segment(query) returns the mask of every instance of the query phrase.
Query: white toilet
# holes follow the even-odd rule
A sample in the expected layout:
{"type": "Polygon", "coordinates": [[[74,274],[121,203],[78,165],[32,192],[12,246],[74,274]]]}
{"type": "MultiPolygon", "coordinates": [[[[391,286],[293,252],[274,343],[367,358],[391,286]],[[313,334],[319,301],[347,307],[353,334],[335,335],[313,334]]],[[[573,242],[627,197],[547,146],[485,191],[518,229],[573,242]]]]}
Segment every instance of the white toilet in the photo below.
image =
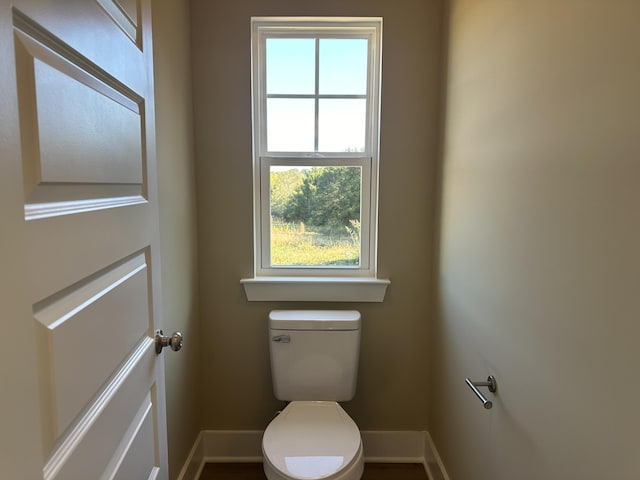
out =
{"type": "Polygon", "coordinates": [[[337,402],[351,400],[355,394],[360,342],[360,313],[356,311],[276,310],[269,314],[270,353],[273,387],[276,398],[290,402],[279,415],[274,418],[265,430],[262,445],[264,470],[268,480],[360,480],[363,474],[364,462],[360,433],[356,424],[337,402]]]}

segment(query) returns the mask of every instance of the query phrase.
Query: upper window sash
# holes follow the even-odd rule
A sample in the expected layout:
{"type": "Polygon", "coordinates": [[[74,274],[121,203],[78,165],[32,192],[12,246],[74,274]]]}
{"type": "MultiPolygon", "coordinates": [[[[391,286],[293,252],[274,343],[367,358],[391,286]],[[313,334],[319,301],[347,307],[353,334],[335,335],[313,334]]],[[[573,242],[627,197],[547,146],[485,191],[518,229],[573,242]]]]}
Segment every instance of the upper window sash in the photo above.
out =
{"type": "Polygon", "coordinates": [[[352,18],[337,19],[311,18],[292,21],[286,17],[281,19],[267,18],[253,18],[252,23],[254,43],[252,51],[254,56],[252,65],[255,84],[254,101],[254,114],[259,116],[258,128],[254,133],[254,140],[258,156],[295,157],[311,155],[326,157],[358,157],[364,155],[372,156],[377,150],[378,135],[373,126],[378,124],[379,101],[379,86],[380,68],[379,59],[381,36],[381,22],[377,20],[352,18]],[[266,50],[267,39],[287,39],[286,38],[315,39],[315,92],[306,94],[267,93],[267,54],[266,50]],[[368,44],[366,93],[362,94],[322,94],[319,90],[319,41],[323,39],[366,39],[368,44]],[[328,99],[364,99],[366,104],[364,135],[364,151],[350,152],[339,152],[323,151],[319,148],[318,129],[319,101],[328,99]],[[267,103],[269,99],[309,99],[315,102],[314,111],[315,115],[313,149],[305,149],[290,151],[268,150],[267,139],[267,103]],[[278,20],[287,24],[277,24],[278,20]]]}

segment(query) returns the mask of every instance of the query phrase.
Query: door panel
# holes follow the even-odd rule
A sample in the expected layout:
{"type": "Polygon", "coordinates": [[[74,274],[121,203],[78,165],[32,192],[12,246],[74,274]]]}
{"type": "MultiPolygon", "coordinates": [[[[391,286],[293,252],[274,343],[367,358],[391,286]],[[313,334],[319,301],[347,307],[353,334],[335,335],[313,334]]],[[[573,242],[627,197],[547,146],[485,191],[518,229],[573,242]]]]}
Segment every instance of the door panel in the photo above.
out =
{"type": "Polygon", "coordinates": [[[18,96],[19,100],[27,219],[95,209],[144,201],[145,135],[144,99],[88,59],[82,56],[20,13],[15,33],[18,96]]]}
{"type": "MultiPolygon", "coordinates": [[[[34,63],[34,76],[39,152],[40,181],[44,183],[57,183],[142,184],[142,137],[141,120],[137,105],[128,108],[125,97],[121,104],[82,82],[37,59],[34,63]]],[[[79,70],[76,77],[84,77],[79,70]]]]}
{"type": "Polygon", "coordinates": [[[96,0],[103,7],[105,11],[119,27],[136,45],[141,46],[141,42],[139,26],[140,24],[139,18],[140,6],[138,1],[134,0],[124,0],[120,1],[112,0],[96,0]]]}
{"type": "Polygon", "coordinates": [[[121,362],[148,333],[153,327],[149,314],[149,281],[145,254],[140,254],[123,264],[101,273],[87,281],[80,282],[60,295],[45,300],[34,306],[34,316],[40,324],[40,351],[44,362],[43,369],[47,374],[46,384],[50,389],[51,418],[56,436],[64,431],[117,368],[121,362]],[[117,341],[111,341],[112,332],[117,332],[117,341]]]}
{"type": "Polygon", "coordinates": [[[155,474],[154,464],[153,439],[154,431],[153,404],[148,396],[143,403],[139,413],[131,424],[129,433],[123,437],[123,442],[116,452],[110,464],[101,478],[105,480],[126,480],[138,478],[153,478],[149,473],[155,474]]]}
{"type": "Polygon", "coordinates": [[[114,3],[107,0],[102,1],[72,0],[20,0],[13,3],[12,13],[15,25],[21,30],[28,32],[33,37],[38,38],[42,35],[54,39],[67,49],[70,55],[77,55],[90,61],[135,92],[144,92],[147,86],[145,58],[151,49],[150,32],[148,11],[149,7],[148,0],[138,1],[141,18],[138,28],[140,40],[136,44],[101,4],[114,3]]]}
{"type": "MultiPolygon", "coordinates": [[[[118,447],[124,442],[126,446],[126,435],[137,423],[138,412],[142,408],[153,408],[156,390],[153,383],[148,383],[155,369],[155,348],[151,339],[145,339],[134,352],[128,363],[123,366],[82,416],[79,422],[62,437],[44,468],[44,479],[64,479],[73,480],[98,478],[105,473],[113,458],[123,456],[118,447]]],[[[142,477],[146,480],[157,467],[155,455],[151,459],[151,469],[142,477]]],[[[155,431],[153,436],[146,440],[154,441],[155,431]]]]}
{"type": "MultiPolygon", "coordinates": [[[[0,23],[0,44],[12,43],[12,50],[0,49],[14,67],[0,71],[0,83],[10,97],[11,114],[0,114],[0,132],[16,132],[18,141],[3,151],[2,177],[23,186],[22,199],[15,188],[3,207],[2,230],[19,249],[21,275],[0,272],[2,286],[15,276],[24,295],[14,298],[14,310],[28,313],[12,320],[19,326],[30,324],[31,329],[20,329],[23,348],[33,357],[35,388],[21,393],[26,400],[37,394],[39,407],[28,407],[36,421],[25,425],[29,438],[41,440],[40,460],[23,450],[24,457],[40,463],[41,472],[37,477],[14,474],[14,478],[74,479],[167,479],[163,362],[154,347],[154,332],[161,327],[157,206],[151,41],[149,1],[18,0],[11,6],[1,3],[3,17],[12,21],[0,23]]],[[[3,445],[13,431],[0,434],[3,445]]]]}

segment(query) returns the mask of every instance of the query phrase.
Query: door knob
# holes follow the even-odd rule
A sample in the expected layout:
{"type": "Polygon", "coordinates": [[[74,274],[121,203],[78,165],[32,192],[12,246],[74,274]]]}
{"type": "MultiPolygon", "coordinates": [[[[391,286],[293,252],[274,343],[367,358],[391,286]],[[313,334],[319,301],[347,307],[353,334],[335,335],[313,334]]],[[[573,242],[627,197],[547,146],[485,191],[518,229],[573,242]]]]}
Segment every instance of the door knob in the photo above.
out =
{"type": "Polygon", "coordinates": [[[180,350],[183,344],[183,338],[181,332],[175,332],[169,337],[164,335],[162,330],[157,330],[155,337],[155,345],[156,353],[159,354],[162,352],[163,348],[168,346],[174,351],[180,350]]]}

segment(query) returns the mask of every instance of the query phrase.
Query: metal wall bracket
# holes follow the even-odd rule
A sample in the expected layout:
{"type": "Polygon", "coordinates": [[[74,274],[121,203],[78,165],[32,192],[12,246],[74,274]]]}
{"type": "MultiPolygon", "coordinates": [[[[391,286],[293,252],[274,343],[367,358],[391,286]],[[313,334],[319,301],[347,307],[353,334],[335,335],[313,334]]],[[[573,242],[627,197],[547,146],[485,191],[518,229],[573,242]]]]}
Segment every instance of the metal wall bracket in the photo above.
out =
{"type": "Polygon", "coordinates": [[[475,394],[482,402],[485,409],[492,409],[492,402],[490,401],[479,391],[477,387],[488,387],[488,389],[491,393],[495,393],[497,390],[497,383],[495,378],[491,374],[485,382],[474,382],[467,378],[466,377],[465,381],[475,394]]]}

